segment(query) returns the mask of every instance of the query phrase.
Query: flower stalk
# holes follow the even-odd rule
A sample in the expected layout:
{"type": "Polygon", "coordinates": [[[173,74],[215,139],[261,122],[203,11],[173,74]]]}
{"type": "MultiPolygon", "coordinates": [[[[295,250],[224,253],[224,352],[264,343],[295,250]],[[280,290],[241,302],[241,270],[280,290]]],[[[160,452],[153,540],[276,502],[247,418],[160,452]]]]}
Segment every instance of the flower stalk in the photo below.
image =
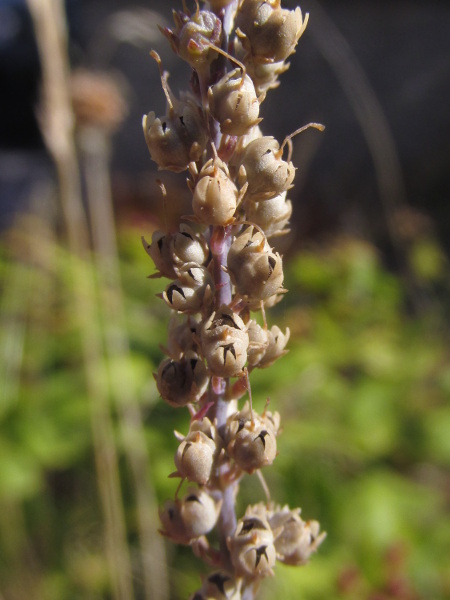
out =
{"type": "Polygon", "coordinates": [[[161,533],[174,542],[191,546],[195,554],[214,569],[191,599],[253,599],[262,580],[272,573],[277,561],[293,565],[305,564],[324,538],[316,521],[302,521],[299,508],[282,507],[269,500],[248,506],[243,516],[236,515],[235,502],[243,474],[258,474],[269,497],[260,469],[272,464],[277,454],[277,437],[280,430],[280,415],[265,408],[260,415],[252,407],[249,374],[256,368],[268,368],[285,353],[290,334],[266,323],[266,310],[281,300],[284,294],[282,256],[270,245],[270,239],[285,233],[293,207],[287,197],[296,173],[289,156],[283,160],[283,150],[304,127],[287,137],[281,145],[272,137],[262,135],[260,109],[268,91],[278,86],[278,76],[288,68],[287,58],[292,54],[309,18],[298,8],[292,11],[281,8],[280,0],[212,0],[202,8],[197,1],[195,11],[174,11],[174,29],[161,29],[176,54],[192,69],[191,89],[176,97],[170,89],[158,55],[151,52],[160,69],[162,86],[167,99],[167,114],[159,118],[151,111],[143,120],[144,135],[152,158],[163,171],[188,172],[188,186],[192,194],[192,211],[175,232],[154,232],[151,243],[143,242],[158,271],[153,277],[167,277],[170,281],[161,297],[172,311],[166,354],[155,375],[160,396],[173,407],[188,407],[191,416],[188,434],[175,433],[180,443],[175,458],[176,471],[171,475],[182,479],[174,499],[166,502],[160,511],[161,533]],[[185,479],[189,484],[186,494],[179,498],[185,479]],[[209,538],[214,529],[219,542],[215,545],[209,538]],[[248,391],[248,400],[239,408],[239,401],[248,391]]]}

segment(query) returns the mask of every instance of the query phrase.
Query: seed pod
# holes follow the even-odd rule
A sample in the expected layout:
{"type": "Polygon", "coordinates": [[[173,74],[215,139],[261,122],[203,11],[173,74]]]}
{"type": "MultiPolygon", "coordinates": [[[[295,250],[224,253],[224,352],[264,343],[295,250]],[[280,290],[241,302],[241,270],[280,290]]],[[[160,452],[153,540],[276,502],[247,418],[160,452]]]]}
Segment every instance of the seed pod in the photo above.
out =
{"type": "MultiPolygon", "coordinates": [[[[253,417],[255,420],[259,420],[260,424],[264,425],[267,428],[271,429],[276,436],[279,430],[280,424],[280,416],[278,412],[267,411],[267,405],[261,415],[256,415],[253,412],[253,417]]],[[[250,420],[252,417],[252,413],[249,401],[246,401],[242,409],[239,413],[240,419],[250,420]]]]}
{"type": "Polygon", "coordinates": [[[145,250],[152,259],[158,271],[153,277],[166,277],[172,279],[176,278],[177,275],[174,269],[174,262],[172,256],[170,245],[171,245],[171,235],[156,230],[152,235],[152,241],[150,245],[143,236],[141,239],[145,250]]]}
{"type": "Polygon", "coordinates": [[[325,532],[319,534],[320,526],[317,521],[303,521],[300,517],[300,509],[291,510],[286,506],[282,508],[278,507],[274,509],[269,517],[269,523],[272,529],[278,531],[275,535],[275,546],[278,560],[289,565],[302,565],[307,563],[312,553],[315,552],[326,536],[325,532]]]}
{"type": "Polygon", "coordinates": [[[174,51],[183,59],[189,63],[192,68],[203,72],[218,55],[211,45],[220,47],[222,36],[222,27],[221,20],[212,12],[205,10],[197,10],[193,15],[189,15],[182,12],[173,12],[176,28],[175,32],[167,28],[161,29],[162,33],[168,38],[174,51]]]}
{"type": "Polygon", "coordinates": [[[175,172],[180,172],[187,169],[190,162],[199,160],[206,145],[207,137],[199,109],[192,100],[187,98],[182,101],[177,101],[172,95],[172,103],[164,117],[156,118],[154,111],[143,117],[143,129],[146,142],[152,159],[156,162],[159,170],[169,170],[175,172]]]}
{"type": "Polygon", "coordinates": [[[243,74],[241,68],[237,68],[227,73],[215,84],[209,88],[208,93],[211,115],[219,122],[221,132],[230,135],[239,136],[247,134],[252,127],[260,122],[259,115],[259,103],[252,80],[247,74],[243,74]]]}
{"type": "Polygon", "coordinates": [[[226,432],[227,450],[228,455],[235,461],[239,468],[249,473],[268,465],[272,463],[276,456],[277,452],[276,435],[271,426],[267,426],[267,423],[257,415],[254,415],[253,422],[244,409],[243,411],[237,413],[228,420],[226,432]]]}
{"type": "Polygon", "coordinates": [[[163,527],[161,533],[176,543],[187,545],[190,543],[190,538],[187,533],[181,514],[179,501],[167,500],[159,512],[160,521],[163,527]]]}
{"type": "Polygon", "coordinates": [[[274,138],[270,136],[266,136],[254,140],[247,145],[242,153],[241,164],[239,170],[239,181],[242,186],[245,181],[249,182],[245,197],[258,202],[271,199],[292,187],[292,183],[295,175],[295,169],[291,161],[288,163],[282,160],[282,149],[274,138]]]}
{"type": "Polygon", "coordinates": [[[221,502],[216,502],[204,489],[198,489],[190,488],[180,504],[180,515],[189,539],[193,539],[210,532],[216,524],[220,510],[221,502]]]}
{"type": "Polygon", "coordinates": [[[163,360],[159,366],[156,376],[156,382],[158,390],[162,398],[169,404],[174,407],[186,406],[189,403],[193,403],[198,401],[206,390],[209,380],[206,368],[203,362],[194,353],[190,353],[185,357],[178,361],[167,359],[163,360]]]}
{"type": "Polygon", "coordinates": [[[178,475],[191,481],[200,484],[206,484],[210,477],[213,466],[217,448],[215,440],[216,434],[215,428],[206,416],[200,421],[192,421],[188,435],[182,440],[175,456],[175,464],[178,471],[178,475]]]}
{"type": "Polygon", "coordinates": [[[264,300],[283,291],[282,285],[284,276],[281,256],[271,250],[265,237],[253,227],[248,227],[238,236],[231,246],[228,256],[227,265],[238,292],[241,296],[246,297],[249,301],[264,300]]]}
{"type": "Polygon", "coordinates": [[[202,351],[206,359],[208,367],[214,374],[220,377],[232,377],[240,375],[247,359],[247,350],[249,342],[245,324],[239,316],[226,306],[224,305],[216,312],[211,314],[210,318],[204,324],[201,331],[201,339],[202,351]]]}
{"type": "Polygon", "coordinates": [[[233,221],[233,216],[236,210],[239,193],[237,188],[230,177],[227,165],[217,158],[208,161],[203,167],[199,174],[197,182],[194,189],[192,205],[194,213],[201,222],[208,225],[221,226],[225,226],[233,221]]]}
{"type": "Polygon", "coordinates": [[[174,312],[169,322],[167,345],[167,355],[174,360],[180,360],[185,353],[192,352],[197,353],[197,341],[196,337],[197,327],[197,323],[192,316],[189,316],[180,323],[178,316],[174,312]]]}
{"type": "Polygon", "coordinates": [[[204,236],[200,233],[196,233],[187,225],[181,223],[179,230],[172,237],[171,248],[173,259],[178,269],[183,265],[187,263],[194,263],[198,265],[204,265],[207,261],[209,257],[209,251],[208,244],[204,236]]]}
{"type": "Polygon", "coordinates": [[[181,268],[177,279],[168,285],[162,296],[165,302],[174,310],[188,314],[193,314],[207,308],[211,303],[213,298],[213,280],[208,270],[204,267],[192,263],[188,263],[181,268]]]}
{"type": "Polygon", "coordinates": [[[212,573],[206,578],[204,579],[203,584],[200,590],[191,596],[190,600],[241,600],[240,586],[232,576],[223,571],[217,571],[212,573]]]}
{"type": "Polygon", "coordinates": [[[253,201],[249,198],[244,204],[246,220],[258,225],[264,232],[267,238],[282,234],[285,227],[288,223],[292,213],[292,202],[286,199],[286,191],[271,199],[258,202],[253,201]]]}
{"type": "Polygon", "coordinates": [[[284,335],[278,326],[273,326],[267,333],[268,344],[265,352],[258,365],[259,368],[265,368],[270,366],[280,357],[287,353],[286,346],[290,337],[290,331],[287,327],[284,335]]]}
{"type": "Polygon", "coordinates": [[[267,330],[263,328],[255,321],[251,320],[248,326],[249,343],[248,356],[248,363],[249,367],[253,367],[257,366],[264,354],[268,345],[267,330]]]}
{"type": "Polygon", "coordinates": [[[274,545],[273,533],[268,522],[264,517],[247,515],[238,521],[234,535],[227,539],[227,544],[230,551],[231,559],[238,575],[253,578],[258,578],[273,574],[272,568],[275,564],[276,558],[276,553],[274,545]]]}
{"type": "Polygon", "coordinates": [[[276,89],[279,85],[278,76],[285,72],[289,68],[290,64],[283,61],[270,63],[260,63],[253,59],[250,55],[245,62],[248,74],[254,83],[255,91],[258,97],[264,96],[271,89],[276,89]]]}
{"type": "Polygon", "coordinates": [[[245,48],[252,56],[255,61],[263,63],[270,63],[283,61],[295,51],[295,47],[307,24],[308,14],[304,21],[299,7],[292,11],[280,8],[281,0],[264,1],[244,0],[240,6],[236,19],[236,24],[239,29],[237,33],[241,38],[245,48]]]}
{"type": "Polygon", "coordinates": [[[199,265],[205,264],[209,256],[209,252],[208,245],[203,235],[193,232],[191,228],[186,225],[181,224],[178,232],[165,234],[160,231],[153,232],[151,245],[142,236],[141,240],[145,250],[152,259],[159,272],[151,277],[159,277],[163,276],[172,279],[177,277],[180,267],[186,263],[195,263],[199,265]]]}

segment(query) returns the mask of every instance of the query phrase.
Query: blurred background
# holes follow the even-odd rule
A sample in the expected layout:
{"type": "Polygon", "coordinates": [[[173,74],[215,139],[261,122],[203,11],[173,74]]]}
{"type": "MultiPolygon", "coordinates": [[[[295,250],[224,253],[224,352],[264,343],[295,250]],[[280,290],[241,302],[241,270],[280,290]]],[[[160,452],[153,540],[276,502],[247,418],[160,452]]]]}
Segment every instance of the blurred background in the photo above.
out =
{"type": "MultiPolygon", "coordinates": [[[[150,49],[159,51],[175,94],[187,87],[189,69],[172,54],[156,25],[171,25],[171,8],[182,9],[181,2],[105,0],[0,0],[0,320],[0,600],[183,600],[199,586],[201,566],[188,549],[165,544],[158,533],[157,505],[173,495],[178,481],[169,478],[177,443],[172,430],[187,431],[188,415],[165,406],[159,398],[151,375],[161,360],[169,313],[157,297],[165,282],[146,278],[154,269],[139,241],[157,228],[169,228],[190,209],[184,174],[157,173],[142,136],[141,117],[150,110],[164,114],[165,100],[150,49]],[[169,201],[164,208],[157,177],[165,181],[169,201]]],[[[270,91],[262,107],[263,131],[280,139],[311,120],[327,125],[324,134],[308,131],[294,139],[295,186],[290,195],[294,205],[291,233],[275,242],[285,256],[287,296],[269,315],[269,323],[291,328],[290,353],[273,367],[252,374],[252,392],[260,408],[268,395],[285,422],[277,462],[265,473],[274,501],[302,507],[302,517],[318,519],[329,536],[309,565],[298,569],[277,566],[277,577],[263,584],[260,598],[363,600],[449,600],[450,497],[449,226],[450,160],[448,99],[450,94],[449,5],[447,1],[303,0],[302,9],[311,19],[278,89],[270,91]]],[[[244,480],[237,510],[264,498],[259,484],[251,476],[244,480]]]]}

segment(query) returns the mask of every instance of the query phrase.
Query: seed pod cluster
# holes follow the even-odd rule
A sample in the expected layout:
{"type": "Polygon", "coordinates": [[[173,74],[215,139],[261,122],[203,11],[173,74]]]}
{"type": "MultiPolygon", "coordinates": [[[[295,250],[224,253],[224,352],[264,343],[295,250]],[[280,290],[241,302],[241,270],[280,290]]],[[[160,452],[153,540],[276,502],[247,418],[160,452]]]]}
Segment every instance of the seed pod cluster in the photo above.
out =
{"type": "Polygon", "coordinates": [[[175,172],[188,171],[187,185],[192,195],[192,214],[186,215],[176,231],[153,233],[150,244],[142,237],[143,245],[158,271],[152,276],[170,279],[160,296],[172,312],[164,355],[155,374],[157,389],[163,400],[173,407],[188,407],[190,422],[184,433],[174,432],[179,445],[174,451],[175,471],[170,475],[181,480],[174,499],[167,500],[160,511],[161,533],[174,542],[191,546],[196,555],[219,569],[206,576],[190,600],[237,600],[254,597],[261,579],[272,574],[277,560],[290,565],[304,565],[325,537],[316,521],[302,521],[299,510],[262,503],[248,507],[243,517],[236,521],[234,503],[242,476],[251,475],[272,464],[277,455],[280,415],[265,408],[261,414],[252,407],[249,374],[256,368],[267,368],[286,353],[290,333],[266,322],[266,310],[280,301],[285,292],[282,257],[268,240],[286,232],[293,207],[287,195],[296,175],[289,151],[283,159],[284,148],[296,131],[280,143],[260,130],[260,106],[269,90],[278,86],[278,78],[289,66],[285,61],[292,53],[307,23],[299,9],[285,10],[278,0],[211,0],[204,11],[196,1],[196,10],[190,13],[183,1],[184,10],[174,12],[174,28],[161,29],[175,52],[192,68],[190,91],[175,96],[170,89],[158,55],[150,52],[158,64],[167,104],[165,117],[157,118],[152,111],[143,120],[144,134],[150,153],[158,168],[175,172]],[[239,399],[248,391],[249,399],[239,408],[239,399]],[[252,313],[260,310],[260,323],[252,313]]]}

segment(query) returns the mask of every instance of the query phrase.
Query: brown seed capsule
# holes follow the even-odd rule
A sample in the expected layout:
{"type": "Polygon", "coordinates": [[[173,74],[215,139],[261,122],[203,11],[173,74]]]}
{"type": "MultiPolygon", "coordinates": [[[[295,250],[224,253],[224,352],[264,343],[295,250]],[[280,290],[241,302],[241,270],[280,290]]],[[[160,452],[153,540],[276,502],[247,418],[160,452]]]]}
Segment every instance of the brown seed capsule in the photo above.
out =
{"type": "Polygon", "coordinates": [[[176,543],[187,545],[190,543],[190,538],[187,533],[180,511],[180,503],[177,501],[167,500],[159,512],[160,520],[163,528],[161,533],[176,543]]]}
{"type": "Polygon", "coordinates": [[[180,515],[189,539],[193,539],[210,532],[216,524],[221,506],[221,502],[216,501],[208,494],[206,490],[190,488],[182,500],[180,506],[180,515]]]}
{"type": "Polygon", "coordinates": [[[248,325],[249,342],[248,357],[248,363],[249,367],[253,367],[257,366],[261,359],[263,357],[268,345],[267,330],[262,327],[255,321],[251,320],[248,325]]]}
{"type": "Polygon", "coordinates": [[[242,184],[247,180],[248,186],[245,197],[258,202],[273,198],[278,195],[291,188],[295,173],[295,169],[291,161],[288,163],[282,160],[282,149],[274,138],[270,136],[265,136],[254,140],[247,145],[242,154],[239,172],[239,180],[242,184]]]}
{"type": "Polygon", "coordinates": [[[286,346],[289,340],[290,334],[289,328],[286,328],[286,332],[283,334],[279,327],[273,326],[267,333],[268,344],[264,354],[258,365],[259,368],[265,368],[270,366],[280,357],[287,353],[286,346]]]}
{"type": "Polygon", "coordinates": [[[150,112],[147,116],[143,117],[143,127],[145,139],[152,159],[157,163],[159,169],[168,170],[175,172],[180,172],[187,169],[190,162],[199,160],[205,147],[207,138],[205,130],[198,107],[190,99],[183,102],[173,102],[165,117],[157,118],[154,112],[150,112]]]}
{"type": "Polygon", "coordinates": [[[178,471],[178,475],[191,481],[202,485],[206,484],[210,477],[217,452],[216,441],[215,443],[216,433],[215,428],[206,416],[200,421],[192,421],[188,435],[182,440],[175,456],[175,464],[178,471]]]}
{"type": "Polygon", "coordinates": [[[237,68],[232,71],[227,73],[215,84],[209,88],[208,93],[211,115],[219,122],[221,132],[230,135],[239,136],[247,134],[251,128],[260,122],[259,115],[259,103],[252,80],[247,74],[243,74],[241,68],[237,68]]]}
{"type": "Polygon", "coordinates": [[[254,414],[253,422],[248,413],[245,409],[237,413],[229,419],[226,430],[227,452],[228,454],[242,470],[251,473],[255,470],[271,464],[275,458],[277,453],[276,435],[270,423],[254,414]]]}
{"type": "Polygon", "coordinates": [[[292,11],[280,8],[281,2],[277,0],[267,1],[243,0],[236,17],[237,33],[241,38],[243,44],[254,60],[263,63],[270,63],[283,61],[294,52],[298,41],[305,29],[308,21],[308,14],[304,21],[299,7],[292,11]]]}
{"type": "Polygon", "coordinates": [[[245,324],[239,316],[226,306],[224,305],[216,312],[211,314],[210,318],[204,324],[201,331],[201,339],[202,351],[206,359],[208,367],[214,374],[220,377],[234,377],[240,375],[247,359],[248,335],[245,324]]]}
{"type": "Polygon", "coordinates": [[[227,165],[219,159],[215,158],[208,161],[203,167],[198,176],[198,179],[194,189],[193,196],[192,205],[194,213],[200,222],[209,225],[219,226],[224,226],[231,223],[236,209],[239,196],[239,191],[230,177],[227,165]]]}
{"type": "Polygon", "coordinates": [[[251,301],[264,300],[281,292],[284,277],[281,256],[271,250],[265,237],[261,232],[252,227],[248,227],[238,236],[231,246],[228,256],[227,263],[228,268],[239,294],[251,301]]]}
{"type": "Polygon", "coordinates": [[[209,251],[208,244],[204,236],[199,233],[195,233],[188,225],[181,224],[179,230],[172,237],[171,248],[173,259],[178,269],[186,263],[194,263],[198,265],[204,265],[207,261],[209,257],[209,251]]]}
{"type": "Polygon", "coordinates": [[[198,401],[206,390],[209,380],[205,365],[194,353],[188,353],[185,357],[178,361],[166,359],[161,362],[156,375],[156,381],[158,390],[162,398],[169,404],[174,407],[186,406],[189,403],[193,403],[198,401]]]}
{"type": "Polygon", "coordinates": [[[197,321],[190,315],[181,322],[179,320],[178,315],[172,313],[168,328],[167,351],[168,356],[174,360],[180,360],[182,356],[191,351],[197,353],[198,349],[197,344],[197,338],[196,334],[197,330],[197,321]]]}
{"type": "Polygon", "coordinates": [[[277,554],[277,559],[285,564],[292,565],[302,565],[307,563],[312,553],[314,553],[326,537],[326,532],[319,534],[320,526],[317,521],[303,521],[300,517],[300,509],[291,510],[286,506],[282,508],[276,506],[272,511],[269,517],[269,524],[275,532],[275,546],[277,554]]]}
{"type": "Polygon", "coordinates": [[[212,301],[213,297],[213,281],[209,272],[206,268],[193,263],[188,263],[179,270],[178,278],[168,285],[162,296],[165,302],[174,310],[188,314],[193,314],[199,312],[208,308],[212,301]]]}
{"type": "Polygon", "coordinates": [[[212,573],[206,578],[204,579],[203,584],[200,590],[191,596],[190,600],[241,600],[240,584],[229,574],[223,571],[217,571],[212,573]]]}
{"type": "Polygon", "coordinates": [[[162,33],[169,39],[173,49],[182,58],[189,63],[192,68],[203,72],[218,55],[211,45],[220,47],[222,36],[222,24],[220,19],[212,12],[205,10],[198,10],[192,15],[186,14],[182,12],[173,12],[176,29],[177,30],[173,31],[167,28],[161,29],[162,33]]]}
{"type": "Polygon", "coordinates": [[[200,266],[207,262],[209,255],[209,251],[207,243],[205,239],[201,234],[195,233],[187,225],[181,224],[178,232],[165,234],[160,231],[153,232],[152,237],[152,242],[149,244],[144,237],[141,238],[144,248],[147,253],[152,259],[159,272],[151,277],[158,277],[162,276],[174,279],[177,277],[180,267],[187,263],[195,263],[200,266]]]}
{"type": "Polygon", "coordinates": [[[265,518],[261,516],[246,515],[239,520],[234,535],[227,538],[227,544],[230,551],[231,559],[238,575],[253,578],[258,578],[273,574],[272,568],[274,567],[276,559],[276,554],[274,543],[273,534],[269,524],[265,518]]]}
{"type": "Polygon", "coordinates": [[[253,201],[249,198],[244,204],[246,220],[258,225],[264,232],[267,238],[279,235],[285,232],[285,228],[288,223],[292,213],[292,202],[286,199],[286,191],[271,199],[258,202],[253,201]]]}

